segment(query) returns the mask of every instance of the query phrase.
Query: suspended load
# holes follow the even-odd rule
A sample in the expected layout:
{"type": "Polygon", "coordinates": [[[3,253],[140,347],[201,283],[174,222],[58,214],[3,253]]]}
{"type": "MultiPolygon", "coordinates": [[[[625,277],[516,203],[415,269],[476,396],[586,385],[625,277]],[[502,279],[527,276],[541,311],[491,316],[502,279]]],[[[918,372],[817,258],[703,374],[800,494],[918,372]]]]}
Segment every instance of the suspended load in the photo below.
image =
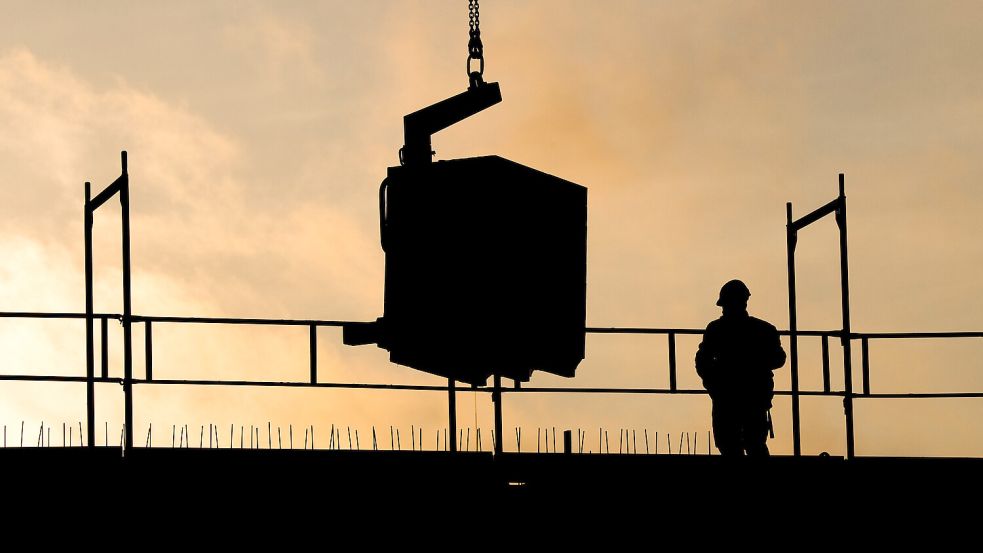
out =
{"type": "Polygon", "coordinates": [[[480,71],[469,73],[469,90],[404,117],[404,145],[400,152],[401,166],[390,167],[379,194],[381,244],[386,256],[384,315],[375,322],[346,324],[343,341],[348,345],[375,344],[389,351],[391,362],[476,385],[483,385],[492,374],[527,382],[535,369],[572,378],[585,352],[587,191],[585,187],[494,155],[432,162],[431,135],[501,101],[499,84],[482,82],[480,71]]]}

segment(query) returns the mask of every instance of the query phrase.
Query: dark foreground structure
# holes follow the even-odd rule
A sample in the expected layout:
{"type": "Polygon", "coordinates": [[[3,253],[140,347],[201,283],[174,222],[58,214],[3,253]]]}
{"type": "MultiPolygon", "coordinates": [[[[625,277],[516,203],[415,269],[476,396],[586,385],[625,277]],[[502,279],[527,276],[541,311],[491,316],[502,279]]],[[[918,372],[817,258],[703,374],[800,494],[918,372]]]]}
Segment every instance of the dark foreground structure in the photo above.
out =
{"type": "Polygon", "coordinates": [[[504,522],[519,513],[546,516],[566,513],[599,514],[611,509],[636,511],[663,523],[699,516],[706,520],[742,518],[825,517],[845,513],[872,516],[958,511],[963,498],[977,497],[983,489],[983,459],[934,458],[893,458],[773,457],[761,460],[733,460],[703,455],[493,454],[489,453],[135,448],[123,459],[119,447],[90,448],[10,448],[0,450],[0,462],[8,476],[4,491],[7,502],[18,505],[47,504],[56,497],[59,508],[80,509],[78,517],[100,519],[107,516],[160,521],[170,515],[220,517],[271,518],[380,515],[412,519],[459,520],[482,514],[497,513],[504,522]]]}

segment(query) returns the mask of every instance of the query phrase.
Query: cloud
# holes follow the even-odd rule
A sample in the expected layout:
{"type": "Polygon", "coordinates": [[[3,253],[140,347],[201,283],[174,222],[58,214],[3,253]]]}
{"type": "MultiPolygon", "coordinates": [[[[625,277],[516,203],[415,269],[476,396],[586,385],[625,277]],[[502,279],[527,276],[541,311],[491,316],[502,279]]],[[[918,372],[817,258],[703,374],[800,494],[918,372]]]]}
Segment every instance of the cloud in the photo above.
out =
{"type": "MultiPolygon", "coordinates": [[[[134,312],[148,314],[225,315],[370,318],[381,294],[381,266],[376,258],[363,252],[377,250],[375,237],[367,236],[351,215],[327,205],[296,206],[287,213],[254,211],[248,193],[262,184],[239,178],[243,157],[240,145],[195,114],[120,82],[105,85],[86,82],[67,69],[46,63],[22,48],[0,54],[0,119],[10,131],[0,138],[0,161],[6,182],[0,200],[0,245],[5,264],[0,273],[0,304],[5,311],[83,311],[81,180],[92,179],[95,194],[119,174],[118,150],[128,149],[131,198],[134,312]]],[[[171,340],[166,325],[157,330],[161,344],[156,351],[159,374],[209,365],[216,377],[274,378],[276,373],[297,366],[306,375],[306,334],[298,344],[292,335],[276,332],[239,334],[228,340],[208,340],[208,331],[188,330],[183,339],[171,340]]],[[[40,329],[7,321],[1,345],[17,361],[6,372],[58,369],[63,375],[84,373],[81,332],[53,324],[40,329]]],[[[119,207],[113,200],[97,211],[95,225],[96,311],[120,311],[119,207]]],[[[78,389],[56,393],[64,403],[6,403],[5,412],[49,413],[49,421],[79,407],[78,389]]],[[[241,400],[218,405],[196,390],[183,406],[209,417],[243,408],[241,400]]],[[[156,409],[184,396],[149,390],[142,405],[146,412],[174,416],[156,409]]],[[[114,322],[111,339],[113,373],[119,372],[119,333],[114,322]]],[[[274,398],[275,412],[292,413],[290,403],[274,398]]],[[[342,347],[339,340],[325,345],[324,359],[338,357],[328,352],[342,347]]],[[[37,388],[23,397],[53,397],[37,388]]],[[[255,391],[245,391],[241,397],[256,397],[255,391]]],[[[142,325],[134,325],[135,336],[140,336],[142,325]]],[[[135,355],[138,372],[143,359],[135,355]]]]}
{"type": "Polygon", "coordinates": [[[230,50],[254,60],[255,67],[259,69],[262,80],[259,84],[263,86],[288,86],[299,77],[302,82],[306,81],[308,86],[323,81],[325,77],[323,66],[319,63],[315,47],[316,33],[308,24],[276,15],[267,11],[257,11],[226,25],[222,30],[223,39],[230,50]]]}
{"type": "MultiPolygon", "coordinates": [[[[243,152],[235,139],[212,128],[203,118],[122,83],[102,87],[83,81],[67,70],[45,64],[23,49],[0,56],[0,117],[12,131],[4,135],[2,152],[9,181],[22,184],[4,187],[0,211],[4,232],[52,243],[80,258],[81,180],[92,179],[94,195],[119,174],[118,150],[129,150],[134,267],[139,271],[165,275],[212,299],[216,308],[226,313],[265,308],[280,311],[279,305],[296,304],[298,287],[321,298],[371,298],[378,293],[365,282],[377,280],[382,269],[368,266],[359,251],[375,243],[374,237],[362,236],[363,227],[350,221],[351,216],[328,205],[295,206],[290,210],[264,213],[251,203],[251,191],[270,185],[242,178],[243,152]],[[325,273],[307,272],[278,273],[276,269],[288,263],[319,268],[339,281],[325,280],[325,273]],[[346,238],[327,248],[325,227],[346,238]],[[250,265],[260,272],[249,274],[250,265]]],[[[116,249],[118,223],[114,201],[96,213],[97,271],[120,264],[110,252],[116,249]]],[[[168,298],[146,293],[138,275],[134,280],[135,305],[145,310],[158,311],[172,307],[168,298]]],[[[298,300],[309,304],[311,296],[298,300]]]]}

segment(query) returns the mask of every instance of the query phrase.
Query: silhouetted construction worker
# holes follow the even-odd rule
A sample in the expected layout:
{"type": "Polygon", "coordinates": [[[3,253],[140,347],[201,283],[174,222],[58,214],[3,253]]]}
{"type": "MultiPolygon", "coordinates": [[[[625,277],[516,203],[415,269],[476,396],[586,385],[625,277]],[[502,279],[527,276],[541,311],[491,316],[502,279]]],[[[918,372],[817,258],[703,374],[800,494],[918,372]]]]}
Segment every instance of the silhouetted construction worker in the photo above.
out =
{"type": "Polygon", "coordinates": [[[766,443],[769,429],[769,413],[774,393],[773,370],[783,366],[786,358],[777,329],[768,322],[749,316],[746,305],[751,292],[741,280],[731,280],[722,286],[716,305],[722,307],[722,316],[708,324],[695,358],[696,369],[712,399],[713,428],[716,445],[721,454],[727,456],[769,456],[766,443]]]}

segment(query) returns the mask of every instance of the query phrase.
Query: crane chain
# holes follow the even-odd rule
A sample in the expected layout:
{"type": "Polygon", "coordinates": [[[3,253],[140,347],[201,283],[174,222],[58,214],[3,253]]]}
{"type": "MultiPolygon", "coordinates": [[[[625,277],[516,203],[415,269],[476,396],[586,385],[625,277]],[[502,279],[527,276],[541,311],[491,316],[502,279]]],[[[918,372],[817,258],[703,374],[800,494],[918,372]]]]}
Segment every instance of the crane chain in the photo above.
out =
{"type": "Polygon", "coordinates": [[[478,0],[469,0],[469,32],[470,38],[468,44],[467,73],[469,77],[470,87],[475,88],[483,84],[484,61],[483,50],[483,45],[480,36],[479,3],[478,0]],[[478,65],[476,70],[472,70],[472,61],[477,61],[478,65]]]}

